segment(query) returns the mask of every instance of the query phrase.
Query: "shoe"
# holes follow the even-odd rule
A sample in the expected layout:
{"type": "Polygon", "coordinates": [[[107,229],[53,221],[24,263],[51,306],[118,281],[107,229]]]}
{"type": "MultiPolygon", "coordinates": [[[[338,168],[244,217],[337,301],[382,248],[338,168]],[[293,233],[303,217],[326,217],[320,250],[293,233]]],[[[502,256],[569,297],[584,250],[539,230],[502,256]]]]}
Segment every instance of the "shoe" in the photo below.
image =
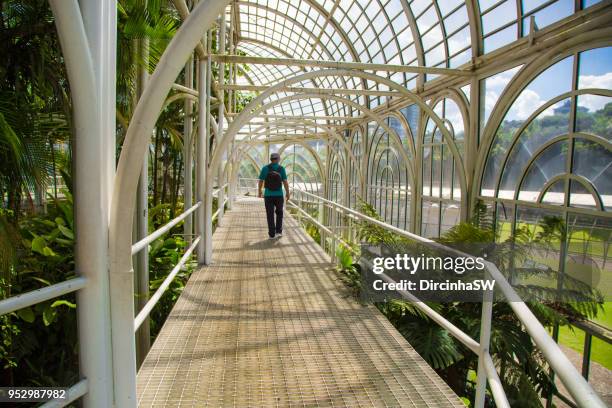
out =
{"type": "Polygon", "coordinates": [[[268,239],[271,240],[275,239],[277,237],[273,236],[269,236],[268,239]]]}
{"type": "Polygon", "coordinates": [[[275,237],[277,238],[281,238],[282,237],[282,233],[277,233],[275,237]]]}

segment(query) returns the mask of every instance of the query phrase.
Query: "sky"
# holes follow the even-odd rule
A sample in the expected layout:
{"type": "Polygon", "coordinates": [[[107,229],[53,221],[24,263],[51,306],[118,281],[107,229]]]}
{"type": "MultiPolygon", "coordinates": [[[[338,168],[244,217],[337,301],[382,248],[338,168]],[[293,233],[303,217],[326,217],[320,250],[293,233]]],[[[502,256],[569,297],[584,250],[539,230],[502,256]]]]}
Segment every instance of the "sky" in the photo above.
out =
{"type": "MultiPolygon", "coordinates": [[[[513,104],[506,118],[508,120],[523,120],[530,116],[535,110],[554,97],[571,90],[573,57],[568,57],[548,68],[526,87],[513,104]]],[[[612,47],[606,47],[583,52],[580,56],[579,75],[579,89],[591,88],[612,89],[612,47]]],[[[487,78],[485,84],[485,119],[489,116],[500,95],[521,67],[519,66],[487,78]]],[[[579,98],[580,105],[585,107],[592,112],[602,109],[612,99],[595,95],[586,95],[579,98]]],[[[542,116],[553,115],[554,105],[543,111],[542,116]]]]}

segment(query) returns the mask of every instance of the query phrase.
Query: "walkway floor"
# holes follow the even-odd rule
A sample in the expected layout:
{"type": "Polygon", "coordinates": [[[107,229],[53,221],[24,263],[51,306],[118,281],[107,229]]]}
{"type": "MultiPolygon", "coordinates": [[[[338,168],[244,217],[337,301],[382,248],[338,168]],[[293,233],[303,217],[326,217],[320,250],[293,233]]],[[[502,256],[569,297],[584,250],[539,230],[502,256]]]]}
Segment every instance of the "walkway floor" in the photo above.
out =
{"type": "Polygon", "coordinates": [[[262,200],[245,198],[238,201],[224,219],[224,225],[214,233],[214,265],[195,271],[166,322],[138,374],[139,407],[463,407],[462,402],[374,307],[361,305],[351,297],[335,276],[329,259],[319,246],[287,215],[283,238],[273,241],[268,241],[262,200]]]}

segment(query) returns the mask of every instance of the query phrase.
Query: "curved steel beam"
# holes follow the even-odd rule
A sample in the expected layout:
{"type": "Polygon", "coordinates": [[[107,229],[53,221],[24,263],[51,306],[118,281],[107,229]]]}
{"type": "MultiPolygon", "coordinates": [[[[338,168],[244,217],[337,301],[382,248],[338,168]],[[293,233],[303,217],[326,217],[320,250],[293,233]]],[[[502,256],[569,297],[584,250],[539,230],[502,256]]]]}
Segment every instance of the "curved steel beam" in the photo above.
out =
{"type": "MultiPolygon", "coordinates": [[[[336,140],[343,146],[346,151],[349,158],[352,162],[356,164],[357,171],[359,172],[360,179],[365,180],[364,175],[352,151],[342,136],[338,134],[334,128],[329,127],[325,125],[317,125],[323,128],[330,136],[336,140]]],[[[263,133],[256,136],[256,138],[248,140],[248,142],[252,142],[263,136],[267,136],[263,133]]],[[[291,95],[281,99],[297,97],[300,95],[291,95]]],[[[276,122],[269,122],[268,125],[272,125],[276,122]]],[[[244,140],[239,142],[245,142],[244,140]]]]}
{"type": "MultiPolygon", "coordinates": [[[[239,129],[255,115],[260,111],[280,103],[301,98],[325,98],[349,105],[371,117],[391,136],[399,151],[406,163],[411,163],[397,134],[384,121],[381,117],[369,109],[350,100],[333,95],[321,95],[314,93],[296,94],[277,99],[262,106],[256,107],[278,90],[293,83],[309,79],[313,77],[334,75],[357,76],[383,83],[388,86],[399,91],[416,104],[438,124],[444,123],[430,107],[420,98],[403,87],[388,79],[372,74],[340,69],[342,70],[331,70],[313,71],[284,81],[272,87],[253,100],[233,122],[228,131],[233,138],[239,129]]],[[[440,127],[445,138],[452,141],[452,136],[446,127],[442,125],[440,127]]],[[[460,182],[464,191],[466,186],[463,166],[459,168],[461,175],[460,182]]],[[[407,166],[411,174],[411,184],[414,189],[415,176],[411,166],[407,166]]],[[[449,147],[457,157],[461,156],[454,145],[450,143],[449,147]]],[[[212,159],[215,160],[215,156],[219,152],[215,152],[212,159]]]]}
{"type": "MultiPolygon", "coordinates": [[[[324,178],[325,170],[323,163],[312,147],[306,143],[300,142],[290,142],[285,144],[279,149],[279,153],[282,157],[282,155],[287,148],[293,145],[298,145],[306,149],[315,160],[322,184],[324,182],[324,178]]],[[[307,159],[303,155],[299,155],[305,159],[307,159]]],[[[295,152],[291,154],[296,154],[295,152]]]]}

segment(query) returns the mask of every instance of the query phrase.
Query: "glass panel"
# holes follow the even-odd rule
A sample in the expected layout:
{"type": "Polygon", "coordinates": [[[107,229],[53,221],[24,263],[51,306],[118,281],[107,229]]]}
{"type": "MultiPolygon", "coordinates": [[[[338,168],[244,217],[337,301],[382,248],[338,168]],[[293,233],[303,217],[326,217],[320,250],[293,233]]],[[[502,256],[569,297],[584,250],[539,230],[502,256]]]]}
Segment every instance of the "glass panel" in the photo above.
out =
{"type": "MultiPolygon", "coordinates": [[[[559,271],[561,240],[565,233],[565,222],[561,212],[555,212],[548,210],[523,206],[517,206],[517,214],[516,229],[521,228],[524,233],[533,241],[529,247],[530,251],[530,256],[523,260],[524,264],[519,266],[528,267],[534,269],[546,269],[550,268],[554,271],[559,271]]],[[[548,286],[546,287],[557,288],[557,283],[556,278],[539,280],[537,276],[532,277],[526,276],[522,276],[523,283],[529,283],[548,286]]]]}
{"type": "Polygon", "coordinates": [[[484,39],[484,49],[485,53],[491,52],[508,44],[516,40],[517,34],[517,26],[518,25],[514,24],[496,33],[489,36],[484,39]]]}
{"type": "MultiPolygon", "coordinates": [[[[464,0],[445,0],[443,1],[437,2],[439,8],[442,15],[445,16],[453,10],[458,6],[465,3],[464,0]]],[[[465,10],[465,7],[460,8],[465,10]]]]}
{"type": "Polygon", "coordinates": [[[503,91],[510,82],[514,76],[522,66],[521,65],[499,73],[481,81],[481,85],[483,88],[483,92],[485,96],[485,102],[482,108],[481,123],[481,129],[484,129],[492,110],[503,91]]]}
{"type": "Polygon", "coordinates": [[[573,172],[577,175],[583,176],[593,184],[597,192],[602,198],[606,210],[612,208],[612,152],[603,146],[588,140],[577,139],[575,143],[573,162],[573,172]]]}
{"type": "Polygon", "coordinates": [[[485,35],[507,23],[514,21],[517,17],[517,10],[515,1],[511,0],[507,0],[486,14],[482,16],[482,30],[485,35]]]}
{"type": "Polygon", "coordinates": [[[470,95],[471,85],[469,84],[461,88],[461,90],[465,96],[468,102],[470,102],[470,95]]]}
{"type": "Polygon", "coordinates": [[[502,180],[500,186],[499,196],[505,198],[512,198],[518,182],[524,170],[524,167],[538,148],[553,138],[567,133],[569,124],[568,114],[569,108],[565,111],[565,107],[569,105],[569,100],[560,102],[552,107],[553,115],[549,117],[550,109],[545,110],[526,127],[513,148],[503,172],[502,180]]]}
{"type": "Polygon", "coordinates": [[[460,219],[460,207],[458,203],[442,203],[442,209],[440,231],[440,235],[442,235],[451,228],[459,223],[460,219]]]}
{"type": "MultiPolygon", "coordinates": [[[[609,301],[612,293],[612,263],[610,257],[610,243],[612,239],[612,221],[608,218],[584,215],[570,214],[568,218],[568,252],[565,265],[565,270],[568,275],[579,280],[600,291],[604,296],[605,300],[609,301]]],[[[594,321],[607,327],[606,316],[600,312],[594,321]]],[[[612,346],[608,345],[608,350],[612,353],[612,346]]]]}
{"type": "Polygon", "coordinates": [[[393,117],[389,117],[389,125],[396,133],[404,146],[407,146],[406,137],[407,139],[406,131],[399,120],[397,118],[393,117]]]}
{"type": "Polygon", "coordinates": [[[459,164],[455,163],[454,177],[453,186],[453,194],[452,198],[457,200],[461,199],[462,196],[460,178],[458,169],[458,165],[459,164]]]}
{"type": "Polygon", "coordinates": [[[594,88],[607,89],[612,89],[612,47],[604,47],[581,52],[579,55],[579,68],[578,89],[594,88]]]}
{"type": "Polygon", "coordinates": [[[596,209],[597,205],[594,197],[581,183],[571,179],[570,184],[570,206],[583,208],[596,209]]]}
{"type": "Polygon", "coordinates": [[[533,10],[534,9],[549,1],[550,0],[522,0],[523,9],[523,13],[526,14],[533,10]]]}
{"type": "MultiPolygon", "coordinates": [[[[562,141],[549,146],[532,164],[528,170],[522,184],[518,199],[526,201],[535,202],[546,183],[554,177],[564,174],[566,169],[567,141],[562,141]]],[[[516,174],[516,180],[508,181],[505,184],[509,186],[516,185],[521,174],[516,174]]],[[[550,201],[555,203],[562,204],[564,199],[550,201]]],[[[547,198],[552,200],[552,196],[556,197],[558,196],[553,194],[547,198]]],[[[562,192],[564,188],[562,187],[560,191],[562,192]]],[[[552,192],[558,192],[553,189],[552,192]]],[[[502,196],[501,190],[499,195],[502,196]]],[[[515,193],[513,188],[512,193],[515,193]]]]}
{"type": "Polygon", "coordinates": [[[501,170],[501,167],[507,146],[510,142],[508,137],[499,137],[494,140],[491,150],[489,151],[481,188],[481,195],[489,197],[493,197],[495,193],[497,178],[501,170]]]}
{"type": "Polygon", "coordinates": [[[452,195],[453,171],[454,166],[452,154],[449,148],[445,146],[442,146],[443,161],[442,178],[442,198],[451,198],[452,195]]]}
{"type": "MultiPolygon", "coordinates": [[[[554,3],[539,11],[533,14],[538,29],[541,29],[564,18],[574,13],[574,0],[559,0],[554,3]]],[[[525,36],[529,34],[530,23],[529,18],[523,19],[523,35],[525,36]]]]}
{"type": "Polygon", "coordinates": [[[413,138],[413,142],[416,146],[416,140],[414,139],[418,133],[417,132],[418,128],[419,114],[419,107],[414,104],[401,109],[401,113],[403,114],[407,121],[411,131],[413,138]]]}
{"type": "Polygon", "coordinates": [[[432,172],[432,187],[431,196],[440,197],[441,179],[441,164],[442,166],[441,159],[441,150],[442,146],[433,146],[432,149],[433,153],[432,172]]]}
{"type": "Polygon", "coordinates": [[[425,146],[423,149],[423,195],[431,195],[431,147],[425,146]]]}
{"type": "Polygon", "coordinates": [[[519,121],[524,120],[547,101],[563,93],[571,90],[572,82],[573,57],[568,57],[546,69],[525,88],[514,102],[505,119],[506,120],[515,120],[519,121]]]}
{"type": "MultiPolygon", "coordinates": [[[[492,194],[496,178],[500,170],[500,160],[502,163],[515,133],[522,125],[525,120],[549,100],[560,94],[571,90],[572,66],[573,57],[568,57],[546,69],[528,85],[514,101],[497,132],[488,159],[483,180],[482,195],[492,194]]],[[[567,132],[567,125],[569,109],[569,100],[565,100],[543,110],[538,116],[526,129],[523,137],[527,137],[523,144],[533,137],[528,146],[515,148],[513,153],[516,157],[509,159],[509,166],[517,172],[516,165],[511,166],[513,160],[517,163],[524,162],[534,149],[527,148],[538,146],[553,137],[567,132]]],[[[507,183],[515,179],[506,175],[507,183]]],[[[510,193],[515,188],[509,188],[510,193]]]]}
{"type": "Polygon", "coordinates": [[[440,203],[423,200],[422,213],[422,226],[421,235],[428,238],[437,237],[439,236],[438,232],[439,226],[439,213],[440,209],[439,204],[440,203]]]}
{"type": "MultiPolygon", "coordinates": [[[[542,198],[542,203],[561,206],[565,204],[565,181],[561,180],[554,183],[545,193],[542,198]]],[[[521,190],[521,195],[523,192],[521,190]]]]}
{"type": "Polygon", "coordinates": [[[583,0],[582,3],[582,7],[583,9],[599,3],[602,0],[583,0]]]}
{"type": "Polygon", "coordinates": [[[452,126],[453,134],[454,138],[462,140],[464,137],[464,120],[460,110],[457,104],[451,99],[446,98],[445,101],[445,105],[444,118],[448,120],[452,126]]]}
{"type": "Polygon", "coordinates": [[[496,232],[497,240],[500,242],[506,241],[512,234],[512,226],[514,222],[514,207],[515,206],[503,203],[498,203],[497,208],[496,232]]]}
{"type": "Polygon", "coordinates": [[[576,131],[588,133],[602,137],[609,141],[612,141],[612,97],[587,94],[578,96],[577,101],[576,131]]]}

